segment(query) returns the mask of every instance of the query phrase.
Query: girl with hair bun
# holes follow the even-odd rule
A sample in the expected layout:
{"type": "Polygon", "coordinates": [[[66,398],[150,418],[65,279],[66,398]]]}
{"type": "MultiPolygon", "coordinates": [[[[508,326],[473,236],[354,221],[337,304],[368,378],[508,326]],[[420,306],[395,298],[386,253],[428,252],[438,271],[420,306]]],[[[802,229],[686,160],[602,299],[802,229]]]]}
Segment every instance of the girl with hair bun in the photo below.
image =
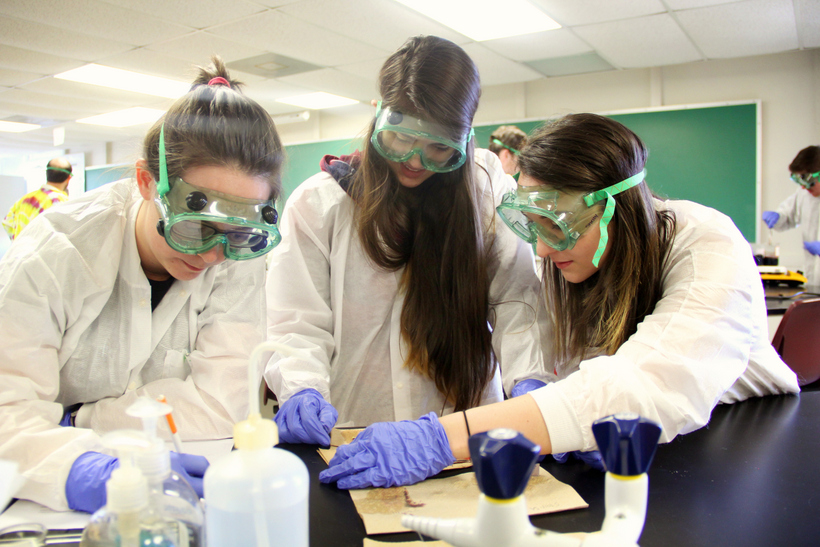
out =
{"type": "MultiPolygon", "coordinates": [[[[17,495],[57,510],[95,511],[105,503],[105,483],[118,460],[100,452],[100,435],[112,430],[141,427],[124,412],[138,397],[167,396],[183,439],[195,440],[231,437],[233,424],[247,416],[247,364],[250,352],[264,337],[264,255],[280,241],[275,201],[279,195],[283,149],[271,118],[261,106],[245,96],[217,57],[208,68],[201,68],[191,88],[150,129],[144,141],[143,158],[136,162],[134,178],[111,183],[41,214],[26,228],[0,263],[0,432],[0,458],[18,462],[24,482],[17,495]]],[[[207,461],[202,457],[172,453],[172,467],[199,491],[207,461]]]]}

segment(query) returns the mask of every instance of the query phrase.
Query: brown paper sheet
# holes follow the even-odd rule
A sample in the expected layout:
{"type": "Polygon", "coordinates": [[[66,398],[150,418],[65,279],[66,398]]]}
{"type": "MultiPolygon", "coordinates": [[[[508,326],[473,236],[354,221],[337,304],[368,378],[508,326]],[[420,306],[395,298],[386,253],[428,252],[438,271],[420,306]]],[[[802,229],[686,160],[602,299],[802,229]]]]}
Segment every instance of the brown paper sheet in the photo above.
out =
{"type": "MultiPolygon", "coordinates": [[[[329,449],[318,449],[318,452],[327,465],[335,454],[337,447],[345,444],[349,444],[364,428],[335,428],[331,430],[331,443],[329,449]]],[[[442,470],[445,471],[469,468],[473,463],[469,460],[459,460],[442,470]]]]}
{"type": "MultiPolygon", "coordinates": [[[[474,517],[477,513],[479,492],[474,473],[469,472],[445,478],[432,478],[408,487],[376,488],[350,491],[350,495],[363,521],[368,535],[405,532],[409,531],[400,524],[401,515],[405,514],[443,518],[453,518],[474,517]]],[[[571,486],[559,481],[542,468],[537,467],[538,473],[532,476],[525,491],[528,513],[534,515],[589,507],[571,486]]]]}

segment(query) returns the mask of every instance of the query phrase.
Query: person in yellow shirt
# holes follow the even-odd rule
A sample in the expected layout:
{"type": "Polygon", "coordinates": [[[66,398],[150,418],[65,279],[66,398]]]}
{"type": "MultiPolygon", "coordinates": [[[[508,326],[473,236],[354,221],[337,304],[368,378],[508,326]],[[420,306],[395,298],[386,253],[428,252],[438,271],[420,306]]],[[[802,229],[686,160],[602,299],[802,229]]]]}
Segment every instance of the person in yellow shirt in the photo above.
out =
{"type": "Polygon", "coordinates": [[[61,157],[50,160],[46,167],[47,184],[36,190],[25,195],[13,205],[3,220],[3,225],[11,240],[14,240],[33,218],[52,206],[68,200],[68,184],[73,175],[71,165],[67,159],[61,157]]]}

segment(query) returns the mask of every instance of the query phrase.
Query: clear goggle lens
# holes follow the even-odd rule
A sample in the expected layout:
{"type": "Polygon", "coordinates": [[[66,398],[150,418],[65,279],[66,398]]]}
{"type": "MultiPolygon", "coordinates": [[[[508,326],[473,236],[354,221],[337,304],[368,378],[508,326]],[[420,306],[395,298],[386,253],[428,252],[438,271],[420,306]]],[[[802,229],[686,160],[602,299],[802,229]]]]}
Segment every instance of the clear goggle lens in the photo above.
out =
{"type": "Polygon", "coordinates": [[[176,222],[165,228],[166,239],[171,247],[180,252],[188,254],[198,254],[206,252],[221,242],[226,257],[235,260],[250,259],[266,253],[278,243],[278,236],[262,229],[218,223],[206,220],[184,219],[176,222]]]}
{"type": "Polygon", "coordinates": [[[374,133],[374,144],[383,157],[391,161],[400,162],[408,161],[412,156],[418,154],[425,169],[435,172],[447,172],[452,171],[463,165],[466,158],[465,153],[451,146],[432,139],[393,130],[382,130],[374,133]]]}

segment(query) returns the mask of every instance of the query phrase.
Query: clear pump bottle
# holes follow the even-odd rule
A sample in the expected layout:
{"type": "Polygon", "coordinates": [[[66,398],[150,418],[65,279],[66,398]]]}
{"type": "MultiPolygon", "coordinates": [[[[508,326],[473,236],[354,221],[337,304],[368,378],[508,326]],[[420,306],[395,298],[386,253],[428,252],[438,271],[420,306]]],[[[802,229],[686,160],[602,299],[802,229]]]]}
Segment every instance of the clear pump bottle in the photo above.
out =
{"type": "Polygon", "coordinates": [[[134,436],[126,432],[117,431],[107,434],[103,439],[103,444],[118,451],[120,467],[114,470],[106,484],[107,501],[106,505],[94,513],[83,531],[79,547],[179,547],[173,540],[173,533],[168,529],[166,521],[154,511],[149,502],[149,490],[147,481],[141,472],[133,463],[134,436]]]}
{"type": "Polygon", "coordinates": [[[146,479],[149,490],[149,501],[157,512],[168,522],[168,527],[173,533],[174,543],[179,547],[202,547],[204,543],[203,525],[204,521],[204,512],[198,494],[188,482],[171,468],[170,453],[163,440],[157,437],[157,422],[163,416],[171,412],[172,407],[146,397],[141,397],[125,411],[128,415],[141,419],[143,423],[145,442],[144,448],[134,451],[134,462],[146,479]]]}
{"type": "Polygon", "coordinates": [[[264,342],[253,351],[249,365],[250,412],[247,420],[236,424],[234,428],[234,442],[236,450],[211,463],[203,478],[206,507],[206,536],[209,547],[255,546],[260,547],[308,547],[308,500],[309,478],[306,466],[296,455],[273,446],[278,443],[278,429],[272,420],[262,418],[259,411],[258,387],[261,379],[256,363],[261,352],[275,350],[289,352],[291,350],[270,342],[264,342]]]}

